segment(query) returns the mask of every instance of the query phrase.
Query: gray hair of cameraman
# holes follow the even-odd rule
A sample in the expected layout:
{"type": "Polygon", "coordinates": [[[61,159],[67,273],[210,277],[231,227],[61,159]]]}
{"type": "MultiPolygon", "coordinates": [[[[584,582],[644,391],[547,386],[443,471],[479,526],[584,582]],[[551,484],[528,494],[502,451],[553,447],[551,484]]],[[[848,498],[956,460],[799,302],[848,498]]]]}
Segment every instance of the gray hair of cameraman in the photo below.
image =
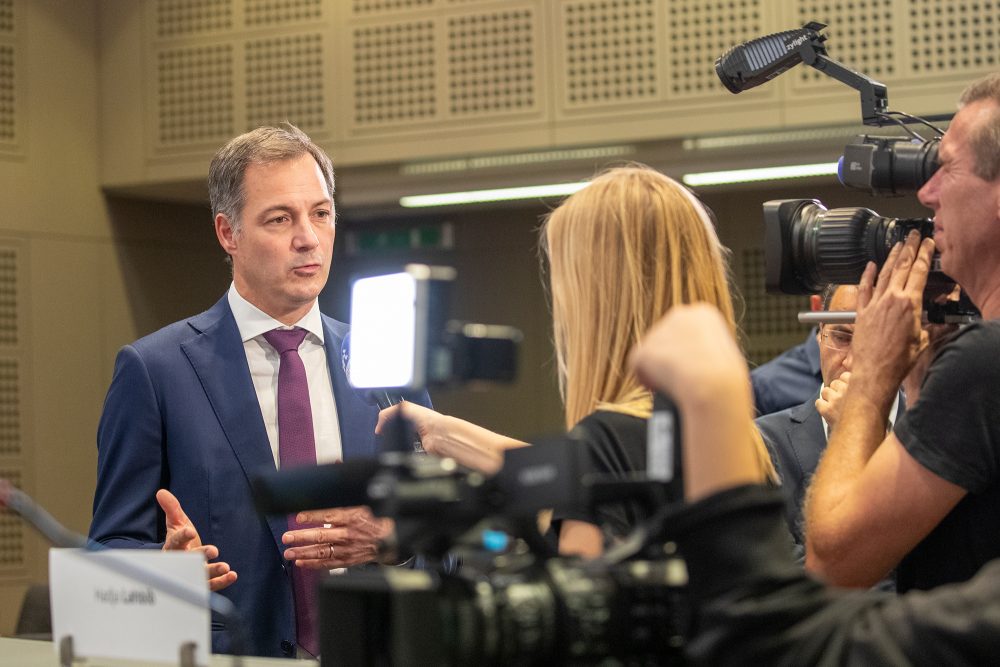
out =
{"type": "Polygon", "coordinates": [[[299,157],[305,154],[311,155],[319,166],[332,198],[335,187],[333,166],[329,156],[302,131],[290,123],[284,123],[278,127],[261,127],[241,135],[231,140],[215,154],[209,168],[208,186],[213,219],[220,213],[226,215],[235,233],[241,232],[241,217],[246,200],[244,181],[247,168],[252,164],[270,164],[299,157]]]}
{"type": "Polygon", "coordinates": [[[959,101],[959,107],[980,101],[991,100],[998,106],[989,113],[989,118],[974,128],[968,143],[973,152],[976,164],[976,175],[990,183],[1000,177],[1000,73],[994,73],[969,85],[962,94],[959,101]]]}

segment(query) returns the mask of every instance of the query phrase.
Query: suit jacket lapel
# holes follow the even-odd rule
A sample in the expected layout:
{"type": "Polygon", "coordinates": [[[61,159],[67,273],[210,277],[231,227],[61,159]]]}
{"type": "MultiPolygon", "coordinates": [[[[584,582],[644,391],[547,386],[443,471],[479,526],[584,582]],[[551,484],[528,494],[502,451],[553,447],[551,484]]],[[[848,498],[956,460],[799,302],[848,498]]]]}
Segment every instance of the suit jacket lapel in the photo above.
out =
{"type": "Polygon", "coordinates": [[[378,412],[372,406],[362,401],[358,393],[348,382],[341,358],[341,351],[343,339],[346,334],[346,326],[334,327],[335,321],[325,316],[323,320],[326,353],[336,406],[341,436],[341,442],[344,459],[374,457],[376,453],[373,433],[378,412]]]}
{"type": "MultiPolygon", "coordinates": [[[[248,483],[257,476],[275,470],[274,460],[236,322],[225,295],[213,308],[188,321],[199,334],[180,345],[199,379],[231,447],[244,472],[248,483]]],[[[267,520],[278,550],[283,551],[281,536],[287,529],[287,518],[283,516],[268,516],[267,520]]]]}

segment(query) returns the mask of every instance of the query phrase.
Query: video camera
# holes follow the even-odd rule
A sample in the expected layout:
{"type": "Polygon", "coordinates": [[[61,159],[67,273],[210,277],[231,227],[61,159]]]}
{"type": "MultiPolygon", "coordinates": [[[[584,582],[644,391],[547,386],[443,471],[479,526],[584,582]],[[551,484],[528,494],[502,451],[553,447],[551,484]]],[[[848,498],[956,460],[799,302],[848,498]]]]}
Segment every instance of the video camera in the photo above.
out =
{"type": "MultiPolygon", "coordinates": [[[[798,29],[761,37],[731,48],[716,61],[716,71],[723,84],[735,94],[764,83],[801,62],[860,91],[862,119],[867,126],[899,125],[908,136],[860,135],[855,142],[847,145],[839,162],[838,175],[844,186],[868,191],[873,195],[891,196],[918,191],[938,169],[938,148],[943,131],[922,118],[888,110],[886,86],[827,57],[822,23],[811,22],[798,29]],[[908,127],[907,123],[921,123],[935,132],[928,140],[908,127]]],[[[768,291],[795,294],[819,293],[827,284],[856,284],[869,260],[881,267],[894,244],[902,240],[915,228],[924,238],[933,236],[933,221],[925,218],[903,219],[885,217],[867,208],[826,209],[819,201],[810,199],[771,200],[764,204],[765,236],[765,285],[768,291]]],[[[945,299],[956,283],[940,271],[939,257],[935,255],[924,296],[924,307],[931,322],[966,321],[979,313],[964,294],[958,302],[945,299]]]]}
{"type": "MultiPolygon", "coordinates": [[[[364,569],[325,579],[320,590],[320,630],[322,665],[661,665],[679,661],[691,621],[684,595],[687,568],[663,531],[670,506],[665,499],[682,497],[681,481],[672,474],[680,468],[679,426],[674,409],[661,397],[655,397],[649,478],[603,479],[583,473],[586,449],[570,436],[536,442],[532,446],[507,451],[502,471],[491,477],[459,466],[454,460],[414,453],[402,428],[396,433],[401,443],[389,446],[377,458],[275,472],[254,481],[259,511],[278,514],[329,507],[368,505],[377,516],[394,518],[396,535],[391,558],[397,561],[414,555],[430,565],[425,568],[384,567],[364,569]],[[643,520],[624,542],[596,562],[560,556],[538,529],[538,512],[551,509],[558,514],[585,511],[609,502],[629,502],[643,520]],[[456,569],[447,565],[457,557],[461,565],[456,569]]],[[[415,288],[427,298],[401,298],[396,328],[408,328],[414,334],[416,358],[433,349],[446,308],[433,284],[415,288]],[[399,325],[412,316],[419,326],[399,325]]],[[[352,371],[369,364],[352,320],[352,371]]],[[[366,385],[362,388],[391,394],[413,383],[396,375],[397,386],[366,385]]],[[[448,274],[436,269],[412,267],[407,273],[429,279],[448,274]]],[[[352,298],[372,298],[357,283],[352,298]]],[[[436,375],[434,382],[455,383],[455,376],[436,375]]]]}

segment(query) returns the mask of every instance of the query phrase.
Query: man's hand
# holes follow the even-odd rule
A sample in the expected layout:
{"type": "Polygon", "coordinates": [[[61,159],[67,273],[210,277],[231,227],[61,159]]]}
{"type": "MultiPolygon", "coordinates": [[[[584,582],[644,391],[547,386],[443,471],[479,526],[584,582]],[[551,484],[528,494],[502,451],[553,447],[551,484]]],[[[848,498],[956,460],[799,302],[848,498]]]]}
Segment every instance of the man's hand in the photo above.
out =
{"type": "Polygon", "coordinates": [[[295,519],[298,524],[316,524],[318,526],[287,531],[282,537],[282,543],[290,547],[283,552],[286,559],[295,562],[295,566],[311,569],[328,569],[346,567],[376,560],[380,553],[380,543],[392,533],[394,526],[392,520],[374,517],[368,507],[350,507],[300,512],[295,519]]]}
{"type": "Polygon", "coordinates": [[[166,489],[160,489],[156,494],[156,499],[166,516],[166,536],[162,550],[195,551],[201,552],[206,561],[206,574],[211,591],[219,591],[233,584],[237,579],[237,573],[225,562],[209,562],[219,557],[219,549],[213,545],[203,545],[195,527],[185,513],[176,497],[166,489]]]}
{"type": "Polygon", "coordinates": [[[816,409],[826,422],[831,430],[833,429],[839,419],[842,408],[842,402],[850,381],[851,373],[846,371],[828,385],[821,389],[820,396],[815,402],[816,409]]]}
{"type": "Polygon", "coordinates": [[[889,255],[875,281],[875,265],[871,263],[866,267],[858,288],[857,316],[852,343],[854,387],[865,391],[868,399],[878,404],[890,402],[904,378],[914,366],[926,340],[921,327],[922,299],[934,246],[933,239],[921,239],[918,232],[912,231],[903,244],[895,246],[889,255]]]}

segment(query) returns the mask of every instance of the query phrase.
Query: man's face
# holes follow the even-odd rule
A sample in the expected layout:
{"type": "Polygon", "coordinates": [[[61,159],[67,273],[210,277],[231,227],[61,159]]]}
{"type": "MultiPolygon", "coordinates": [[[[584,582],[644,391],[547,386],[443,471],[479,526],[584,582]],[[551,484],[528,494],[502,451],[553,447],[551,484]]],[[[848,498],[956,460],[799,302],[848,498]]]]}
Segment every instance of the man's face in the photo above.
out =
{"type": "Polygon", "coordinates": [[[1000,261],[1000,180],[990,183],[977,176],[975,158],[970,145],[970,133],[981,123],[991,121],[991,113],[997,109],[997,104],[989,99],[969,104],[958,111],[943,138],[939,150],[940,168],[917,193],[921,203],[934,211],[934,239],[941,256],[941,269],[969,291],[974,300],[984,277],[995,271],[1000,261]]]}
{"type": "Polygon", "coordinates": [[[246,198],[239,231],[234,233],[230,222],[223,213],[216,217],[216,230],[219,241],[232,258],[234,282],[239,293],[251,303],[284,324],[293,324],[308,311],[328,279],[335,233],[333,201],[319,166],[308,153],[294,158],[269,164],[251,164],[245,172],[244,187],[246,198]]]}
{"type": "MultiPolygon", "coordinates": [[[[825,324],[820,327],[818,334],[820,349],[821,372],[824,384],[828,386],[843,373],[851,369],[851,353],[850,346],[854,328],[854,324],[825,324]]],[[[829,311],[855,311],[857,304],[857,287],[852,285],[845,285],[837,288],[830,302],[829,311]]]]}

